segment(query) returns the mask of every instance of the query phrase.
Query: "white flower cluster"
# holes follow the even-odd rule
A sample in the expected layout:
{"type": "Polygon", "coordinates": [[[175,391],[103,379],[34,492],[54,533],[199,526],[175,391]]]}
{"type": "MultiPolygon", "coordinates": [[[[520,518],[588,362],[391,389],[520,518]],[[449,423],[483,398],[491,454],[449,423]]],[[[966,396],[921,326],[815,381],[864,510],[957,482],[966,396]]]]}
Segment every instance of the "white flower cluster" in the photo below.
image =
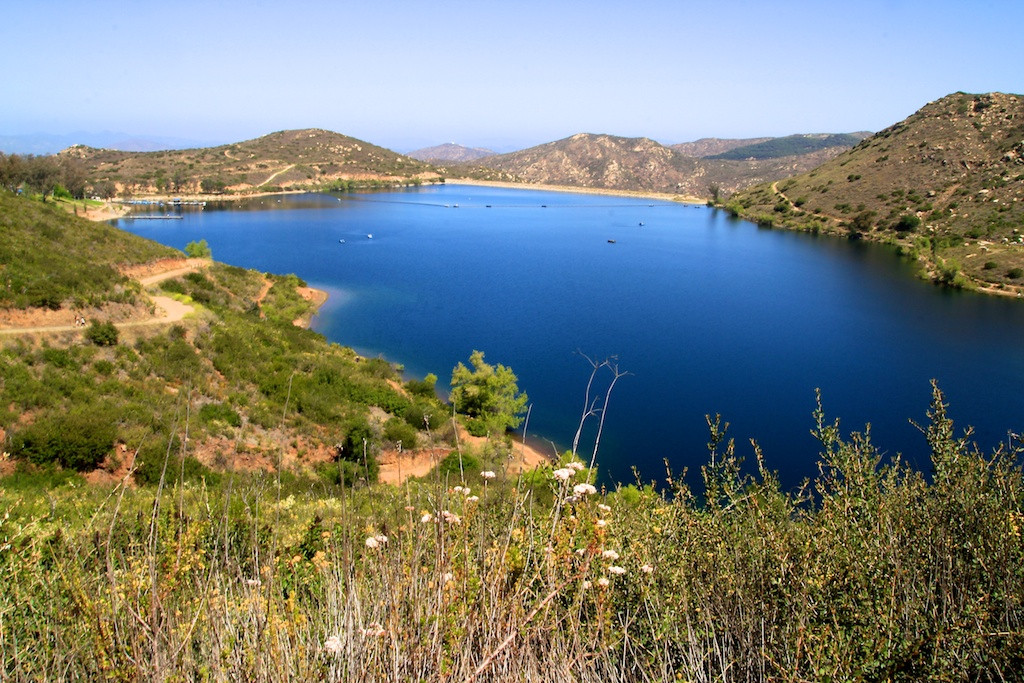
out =
{"type": "Polygon", "coordinates": [[[343,645],[339,636],[335,635],[331,635],[325,640],[324,649],[332,655],[340,655],[343,649],[343,645]]]}
{"type": "Polygon", "coordinates": [[[456,514],[446,510],[441,512],[441,518],[446,522],[453,525],[457,525],[461,524],[461,518],[456,514]]]}
{"type": "Polygon", "coordinates": [[[387,545],[388,541],[388,536],[381,534],[374,536],[370,536],[365,539],[364,544],[367,548],[372,549],[387,545]]]}

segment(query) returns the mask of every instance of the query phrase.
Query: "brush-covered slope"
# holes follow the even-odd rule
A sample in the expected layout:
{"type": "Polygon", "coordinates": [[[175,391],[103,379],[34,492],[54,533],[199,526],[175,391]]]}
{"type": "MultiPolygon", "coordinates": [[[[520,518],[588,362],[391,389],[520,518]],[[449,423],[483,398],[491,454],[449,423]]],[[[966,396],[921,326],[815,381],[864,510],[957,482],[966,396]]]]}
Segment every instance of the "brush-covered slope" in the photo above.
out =
{"type": "Polygon", "coordinates": [[[740,214],[765,223],[800,229],[843,233],[874,240],[892,242],[925,261],[934,277],[950,284],[966,284],[963,274],[974,280],[1011,290],[1024,283],[1022,246],[1024,226],[1024,96],[998,93],[976,95],[957,93],[930,103],[908,118],[862,141],[854,148],[814,170],[773,185],[763,184],[732,196],[729,205],[740,214]]]}
{"type": "Polygon", "coordinates": [[[156,483],[168,457],[172,472],[213,477],[211,471],[271,469],[279,462],[290,471],[328,482],[375,481],[378,453],[400,440],[406,448],[448,446],[440,435],[449,412],[435,397],[432,382],[401,387],[395,367],[382,359],[365,359],[294,322],[309,319],[315,309],[312,294],[295,275],[271,275],[217,263],[181,275],[181,253],[100,223],[89,222],[37,201],[0,194],[0,318],[4,321],[0,344],[0,447],[0,477],[18,466],[57,466],[83,471],[103,481],[133,477],[137,483],[156,483]],[[187,305],[192,311],[180,322],[161,324],[148,307],[150,297],[159,294],[121,275],[119,269],[138,264],[167,271],[158,293],[187,305]],[[69,325],[84,305],[90,321],[109,328],[100,338],[87,329],[41,329],[18,321],[60,306],[61,324],[69,325]],[[13,310],[23,300],[46,309],[13,310]],[[179,448],[187,433],[188,457],[182,462],[179,448]],[[120,315],[131,305],[131,321],[120,315]]]}
{"type": "Polygon", "coordinates": [[[119,268],[182,254],[175,250],[122,231],[104,223],[98,223],[74,216],[53,203],[45,203],[15,196],[0,189],[0,308],[25,308],[31,306],[54,308],[77,301],[102,302],[130,297],[127,280],[119,272],[119,268]]]}
{"type": "Polygon", "coordinates": [[[321,188],[379,183],[430,182],[438,179],[438,175],[430,165],[351,137],[320,129],[305,129],[278,132],[252,140],[210,148],[135,153],[78,146],[65,150],[60,154],[81,158],[93,188],[109,188],[121,193],[167,193],[194,194],[225,191],[245,192],[264,189],[321,188]]]}
{"type": "Polygon", "coordinates": [[[723,159],[698,159],[646,138],[628,138],[609,135],[578,134],[571,137],[509,154],[495,156],[480,160],[477,164],[524,182],[613,190],[667,193],[701,199],[713,196],[718,191],[732,192],[750,185],[782,178],[816,166],[840,152],[843,148],[820,149],[810,154],[761,159],[746,159],[739,161],[723,159]]]}

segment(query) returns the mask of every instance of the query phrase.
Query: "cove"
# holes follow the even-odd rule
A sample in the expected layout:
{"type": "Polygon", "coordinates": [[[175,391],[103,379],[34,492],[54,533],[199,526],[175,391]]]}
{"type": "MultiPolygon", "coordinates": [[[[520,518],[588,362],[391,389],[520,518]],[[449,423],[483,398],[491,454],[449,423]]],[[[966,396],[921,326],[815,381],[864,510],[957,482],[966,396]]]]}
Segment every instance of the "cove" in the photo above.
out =
{"type": "MultiPolygon", "coordinates": [[[[694,483],[707,459],[705,414],[721,414],[740,452],[753,467],[752,438],[762,446],[766,463],[789,489],[817,473],[818,445],[811,436],[816,388],[820,388],[827,417],[840,419],[844,435],[869,423],[874,444],[928,472],[928,449],[924,437],[909,421],[925,426],[932,378],[945,392],[958,427],[975,426],[974,440],[986,452],[1024,429],[1024,301],[937,289],[915,277],[912,267],[883,246],[760,228],[705,207],[642,199],[451,185],[366,194],[277,196],[211,206],[174,221],[119,221],[118,226],[176,248],[206,238],[217,261],[277,273],[293,273],[331,295],[312,326],[331,340],[402,364],[410,376],[436,373],[444,385],[454,365],[481,349],[489,362],[512,366],[532,403],[528,432],[563,449],[570,445],[581,414],[589,366],[578,350],[597,360],[614,355],[624,375],[612,393],[598,459],[603,483],[664,480],[666,460],[677,476],[685,467],[694,483]]],[[[585,455],[592,446],[592,430],[581,441],[585,455]]]]}

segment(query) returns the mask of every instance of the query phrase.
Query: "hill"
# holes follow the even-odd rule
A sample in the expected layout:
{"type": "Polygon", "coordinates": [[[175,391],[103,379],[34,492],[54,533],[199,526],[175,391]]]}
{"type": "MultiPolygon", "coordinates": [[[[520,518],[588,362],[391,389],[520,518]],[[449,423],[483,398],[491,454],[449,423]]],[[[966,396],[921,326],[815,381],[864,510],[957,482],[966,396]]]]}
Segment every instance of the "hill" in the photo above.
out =
{"type": "Polygon", "coordinates": [[[769,141],[772,137],[758,137],[760,138],[736,139],[704,138],[694,141],[669,145],[670,148],[686,156],[703,158],[723,153],[739,147],[747,146],[769,141]]]}
{"type": "Polygon", "coordinates": [[[121,268],[179,255],[177,251],[124,232],[104,223],[98,223],[70,215],[54,202],[44,203],[16,197],[0,188],[0,308],[24,308],[32,306],[50,308],[91,305],[132,300],[136,293],[126,278],[118,272],[121,268]]]}
{"type": "MultiPolygon", "coordinates": [[[[626,191],[669,193],[701,200],[711,197],[718,191],[732,192],[750,185],[782,178],[814,167],[838,153],[842,148],[822,149],[809,154],[754,160],[697,159],[647,138],[627,138],[608,135],[578,134],[568,138],[512,153],[487,157],[476,162],[477,167],[496,171],[521,182],[626,191]]],[[[446,167],[445,171],[453,175],[475,176],[466,168],[446,167]]]]}
{"type": "Polygon", "coordinates": [[[906,119],[870,137],[816,169],[795,176],[777,184],[765,183],[733,195],[727,204],[734,212],[767,225],[839,234],[894,244],[904,253],[920,260],[929,277],[946,284],[963,287],[973,282],[998,291],[1019,292],[1024,284],[1024,138],[1024,96],[1000,93],[978,94],[956,93],[928,104],[906,119]]]}
{"type": "Polygon", "coordinates": [[[446,143],[439,145],[420,149],[409,153],[409,157],[429,163],[463,163],[475,161],[496,154],[492,150],[481,148],[471,148],[453,143],[446,143]]]}
{"type": "Polygon", "coordinates": [[[744,160],[749,159],[768,159],[809,154],[831,148],[851,148],[871,133],[856,133],[854,134],[815,134],[794,135],[766,140],[755,143],[740,146],[706,157],[712,159],[744,160]]]}
{"type": "Polygon", "coordinates": [[[366,142],[333,132],[317,129],[303,129],[278,132],[252,140],[217,147],[153,152],[128,152],[77,146],[62,151],[59,156],[79,159],[84,167],[88,182],[97,194],[113,195],[242,193],[288,189],[349,189],[353,187],[436,182],[439,174],[429,165],[366,142]]]}
{"type": "Polygon", "coordinates": [[[98,477],[128,476],[127,448],[140,453],[133,477],[139,483],[153,481],[170,443],[178,436],[185,397],[198,417],[189,427],[190,469],[211,476],[227,469],[270,469],[276,459],[274,443],[291,443],[285,454],[287,468],[297,476],[376,480],[377,454],[398,439],[411,451],[418,445],[447,448],[446,416],[451,413],[435,399],[432,383],[402,387],[396,369],[382,359],[366,360],[298,325],[315,311],[315,299],[296,276],[269,275],[215,263],[199,270],[183,267],[182,253],[116,229],[70,215],[61,208],[0,190],[0,383],[5,398],[0,410],[0,437],[5,455],[0,461],[0,473],[9,473],[7,454],[22,464],[59,465],[98,477]],[[192,317],[162,325],[152,312],[158,295],[195,309],[192,317]],[[102,335],[70,323],[81,315],[91,320],[102,335]],[[440,416],[425,422],[424,413],[440,416]]]}

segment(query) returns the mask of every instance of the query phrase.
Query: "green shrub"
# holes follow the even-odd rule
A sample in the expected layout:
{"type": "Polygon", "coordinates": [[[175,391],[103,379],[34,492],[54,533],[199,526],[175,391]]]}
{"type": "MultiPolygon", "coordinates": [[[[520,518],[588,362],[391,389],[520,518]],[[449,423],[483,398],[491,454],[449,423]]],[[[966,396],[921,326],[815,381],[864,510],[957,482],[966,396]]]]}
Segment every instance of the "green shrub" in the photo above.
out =
{"type": "Polygon", "coordinates": [[[1008,270],[1006,276],[1010,279],[1018,279],[1024,276],[1024,269],[1019,267],[1015,267],[1008,270]]]}
{"type": "Polygon", "coordinates": [[[406,382],[404,386],[408,392],[414,396],[432,398],[436,396],[436,384],[438,377],[432,373],[428,373],[423,380],[418,380],[412,379],[406,382]]]}
{"type": "Polygon", "coordinates": [[[993,270],[997,268],[998,266],[997,262],[993,261],[988,261],[983,265],[984,270],[993,270]]]}
{"type": "Polygon", "coordinates": [[[917,229],[921,225],[921,220],[918,216],[911,214],[906,214],[901,216],[894,226],[894,229],[899,232],[911,232],[917,229]]]}
{"type": "Polygon", "coordinates": [[[478,474],[481,470],[481,466],[479,461],[475,456],[467,454],[460,455],[457,451],[451,453],[447,456],[438,464],[437,469],[442,478],[449,476],[459,477],[463,474],[476,473],[478,474]]]}
{"type": "Polygon", "coordinates": [[[88,406],[65,413],[50,413],[13,435],[11,445],[15,456],[37,465],[57,464],[62,467],[79,471],[87,471],[96,468],[112,449],[116,435],[115,425],[109,413],[96,406],[88,406]]]}
{"type": "Polygon", "coordinates": [[[197,242],[196,241],[190,242],[185,246],[185,254],[191,258],[212,258],[212,252],[206,240],[202,239],[197,242]]]}
{"type": "Polygon", "coordinates": [[[393,417],[388,419],[385,423],[383,431],[383,437],[385,441],[400,443],[403,449],[412,449],[417,447],[417,430],[405,421],[397,417],[393,417]]]}
{"type": "Polygon", "coordinates": [[[200,408],[199,415],[200,419],[207,423],[217,421],[223,422],[233,427],[241,427],[241,417],[230,405],[223,403],[207,403],[200,408]]]}
{"type": "Polygon", "coordinates": [[[85,332],[85,337],[94,344],[98,346],[117,346],[119,334],[115,325],[111,321],[101,322],[94,319],[85,332]]]}

